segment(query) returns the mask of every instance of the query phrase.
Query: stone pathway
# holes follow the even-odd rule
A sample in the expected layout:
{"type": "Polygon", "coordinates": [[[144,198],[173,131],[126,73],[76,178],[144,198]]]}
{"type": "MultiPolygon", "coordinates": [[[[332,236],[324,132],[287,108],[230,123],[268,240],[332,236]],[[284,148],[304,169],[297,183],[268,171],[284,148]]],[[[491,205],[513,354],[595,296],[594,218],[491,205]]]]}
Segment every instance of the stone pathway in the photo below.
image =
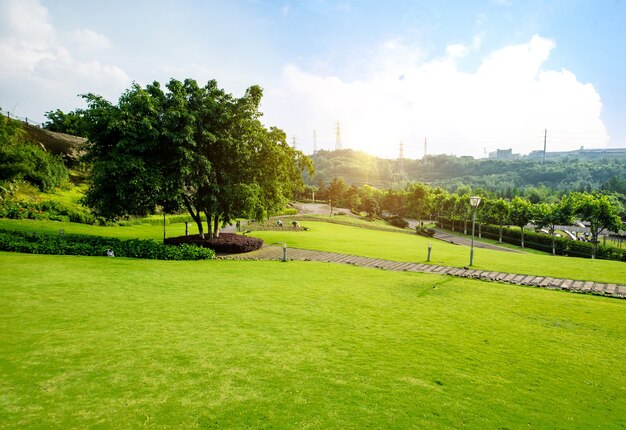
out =
{"type": "MultiPolygon", "coordinates": [[[[418,272],[478,279],[488,281],[493,281],[544,288],[566,290],[574,292],[589,293],[626,299],[626,285],[601,283],[597,282],[547,277],[496,272],[419,263],[401,262],[343,254],[293,248],[287,248],[287,260],[308,261],[314,261],[349,264],[362,267],[376,268],[385,270],[418,272]]],[[[259,250],[244,254],[222,255],[217,258],[221,259],[242,260],[283,260],[283,248],[279,246],[265,246],[259,250]]]]}

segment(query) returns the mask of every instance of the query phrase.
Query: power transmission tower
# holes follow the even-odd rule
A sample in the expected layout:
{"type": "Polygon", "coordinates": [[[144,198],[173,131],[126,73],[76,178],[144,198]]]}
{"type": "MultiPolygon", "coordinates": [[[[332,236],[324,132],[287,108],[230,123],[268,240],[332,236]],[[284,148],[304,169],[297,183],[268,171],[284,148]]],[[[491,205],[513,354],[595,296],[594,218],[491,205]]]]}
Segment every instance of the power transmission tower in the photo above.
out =
{"type": "Polygon", "coordinates": [[[316,131],[314,128],[313,133],[313,154],[316,154],[317,150],[317,140],[316,131]]]}
{"type": "Polygon", "coordinates": [[[296,148],[296,144],[297,144],[296,140],[296,136],[294,135],[292,138],[292,146],[295,150],[296,148]]]}
{"type": "Polygon", "coordinates": [[[424,153],[422,161],[423,161],[423,164],[426,164],[427,162],[427,138],[425,138],[424,143],[424,153]]]}
{"type": "Polygon", "coordinates": [[[404,157],[403,150],[403,143],[404,142],[400,141],[399,148],[399,158],[401,161],[404,157]]]}
{"type": "Polygon", "coordinates": [[[545,129],[544,132],[544,146],[543,157],[543,161],[545,164],[546,157],[547,139],[547,129],[545,129]]]}
{"type": "Polygon", "coordinates": [[[338,120],[336,123],[335,132],[336,130],[336,135],[335,150],[340,150],[342,149],[341,138],[341,134],[340,123],[338,120]]]}

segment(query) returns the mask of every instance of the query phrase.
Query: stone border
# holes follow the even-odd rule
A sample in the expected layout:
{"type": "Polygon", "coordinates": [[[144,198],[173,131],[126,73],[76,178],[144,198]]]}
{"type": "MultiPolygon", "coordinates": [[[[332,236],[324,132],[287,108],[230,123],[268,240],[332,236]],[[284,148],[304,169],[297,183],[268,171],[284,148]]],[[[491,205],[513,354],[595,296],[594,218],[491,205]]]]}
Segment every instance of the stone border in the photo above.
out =
{"type": "MultiPolygon", "coordinates": [[[[288,260],[305,261],[315,261],[344,264],[395,271],[405,271],[437,274],[468,278],[550,289],[563,290],[579,293],[585,293],[626,299],[626,285],[588,281],[527,275],[462,268],[421,263],[401,262],[336,253],[294,248],[288,248],[287,253],[288,260]]],[[[221,255],[217,259],[240,260],[283,260],[283,248],[275,246],[265,246],[259,250],[244,254],[221,255]]]]}

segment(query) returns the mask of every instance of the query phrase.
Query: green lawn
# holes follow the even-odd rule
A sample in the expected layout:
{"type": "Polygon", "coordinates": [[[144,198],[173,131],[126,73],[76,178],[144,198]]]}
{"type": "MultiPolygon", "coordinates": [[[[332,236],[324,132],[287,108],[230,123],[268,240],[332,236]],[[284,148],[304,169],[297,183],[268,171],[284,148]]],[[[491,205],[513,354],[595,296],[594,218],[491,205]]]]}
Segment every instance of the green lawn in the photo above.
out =
{"type": "Polygon", "coordinates": [[[0,254],[0,428],[308,428],[623,428],[626,424],[625,398],[626,301],[562,292],[422,274],[394,272],[309,262],[166,262],[110,258],[0,254]]]}
{"type": "MultiPolygon", "coordinates": [[[[441,241],[420,236],[385,232],[320,222],[307,221],[300,223],[310,229],[306,231],[294,231],[288,228],[283,231],[262,231],[250,233],[254,236],[261,238],[267,243],[286,242],[290,247],[313,249],[400,261],[415,262],[426,262],[428,244],[432,245],[431,263],[459,267],[469,264],[469,247],[451,244],[441,241]]],[[[513,253],[475,248],[474,263],[473,267],[477,269],[515,273],[578,279],[612,283],[626,283],[626,264],[622,262],[565,257],[542,254],[513,253]]]]}
{"type": "MultiPolygon", "coordinates": [[[[43,220],[19,220],[0,218],[0,229],[16,230],[21,231],[34,231],[52,234],[58,234],[61,229],[66,233],[80,234],[111,237],[122,239],[147,239],[162,240],[163,236],[163,226],[158,224],[145,223],[122,226],[101,226],[67,222],[43,220]]],[[[166,225],[167,237],[185,235],[185,223],[176,223],[166,225]]],[[[189,223],[189,234],[198,234],[196,223],[189,223]]],[[[206,232],[206,223],[203,224],[206,232]]]]}

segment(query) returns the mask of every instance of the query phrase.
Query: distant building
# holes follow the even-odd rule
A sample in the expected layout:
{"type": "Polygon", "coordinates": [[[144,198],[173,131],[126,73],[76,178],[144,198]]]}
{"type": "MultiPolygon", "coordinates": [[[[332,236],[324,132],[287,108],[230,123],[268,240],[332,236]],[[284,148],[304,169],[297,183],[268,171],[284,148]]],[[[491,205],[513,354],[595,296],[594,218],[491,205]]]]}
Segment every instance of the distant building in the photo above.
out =
{"type": "MultiPolygon", "coordinates": [[[[626,157],[626,148],[609,148],[585,149],[581,145],[580,149],[571,151],[545,152],[546,159],[555,159],[569,157],[573,158],[596,159],[609,158],[626,157]]],[[[544,154],[544,150],[536,150],[528,153],[528,158],[535,159],[543,159],[544,154]]]]}
{"type": "Polygon", "coordinates": [[[496,151],[492,152],[489,153],[489,158],[492,159],[511,159],[516,158],[520,155],[516,154],[513,154],[512,149],[510,148],[508,149],[497,149],[496,151]]]}

